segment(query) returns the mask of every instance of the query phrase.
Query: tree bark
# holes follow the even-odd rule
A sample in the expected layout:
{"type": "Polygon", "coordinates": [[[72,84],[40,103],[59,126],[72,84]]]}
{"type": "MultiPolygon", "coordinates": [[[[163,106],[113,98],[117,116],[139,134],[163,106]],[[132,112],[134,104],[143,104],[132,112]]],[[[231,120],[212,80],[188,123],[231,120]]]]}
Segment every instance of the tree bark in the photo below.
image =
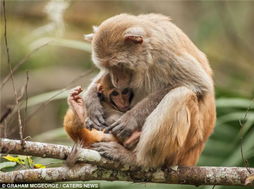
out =
{"type": "MultiPolygon", "coordinates": [[[[120,167],[119,163],[110,161],[100,157],[98,153],[92,150],[82,149],[81,151],[87,155],[82,159],[86,162],[92,163],[93,165],[81,163],[77,163],[71,167],[66,166],[57,168],[33,169],[23,170],[4,173],[0,171],[0,183],[34,183],[68,181],[75,181],[80,180],[84,181],[91,180],[104,180],[111,181],[115,180],[119,181],[142,182],[164,183],[173,184],[206,185],[245,185],[245,181],[250,175],[247,169],[242,167],[179,167],[176,169],[154,169],[134,168],[122,165],[120,167]]],[[[0,144],[0,153],[6,153],[28,155],[32,155],[42,157],[48,157],[62,159],[66,159],[71,152],[71,147],[60,145],[49,144],[36,142],[30,142],[26,141],[23,149],[19,140],[1,139],[0,144]]],[[[254,173],[254,168],[247,168],[253,173],[254,173]]],[[[254,182],[248,185],[254,186],[254,182]]]]}

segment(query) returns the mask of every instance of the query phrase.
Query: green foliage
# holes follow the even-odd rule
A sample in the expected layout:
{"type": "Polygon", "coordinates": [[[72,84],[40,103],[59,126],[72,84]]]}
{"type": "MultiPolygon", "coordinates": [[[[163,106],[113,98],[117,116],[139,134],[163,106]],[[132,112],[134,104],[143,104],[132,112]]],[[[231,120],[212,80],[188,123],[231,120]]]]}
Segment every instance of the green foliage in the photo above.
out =
{"type": "Polygon", "coordinates": [[[5,161],[0,163],[0,170],[7,171],[12,171],[18,166],[23,168],[24,169],[33,168],[38,169],[42,168],[46,168],[46,166],[42,164],[34,162],[31,156],[24,156],[20,155],[16,156],[11,155],[1,156],[1,161],[5,161]]]}
{"type": "Polygon", "coordinates": [[[16,162],[3,162],[1,163],[0,164],[0,170],[8,168],[15,167],[16,166],[16,162]]]}
{"type": "MultiPolygon", "coordinates": [[[[66,99],[69,93],[68,90],[62,89],[61,90],[57,90],[48,92],[33,96],[33,97],[28,98],[27,102],[27,106],[28,108],[39,104],[46,103],[50,102],[50,101],[62,99],[66,99]]],[[[22,108],[25,108],[25,103],[23,102],[22,108]]]]}

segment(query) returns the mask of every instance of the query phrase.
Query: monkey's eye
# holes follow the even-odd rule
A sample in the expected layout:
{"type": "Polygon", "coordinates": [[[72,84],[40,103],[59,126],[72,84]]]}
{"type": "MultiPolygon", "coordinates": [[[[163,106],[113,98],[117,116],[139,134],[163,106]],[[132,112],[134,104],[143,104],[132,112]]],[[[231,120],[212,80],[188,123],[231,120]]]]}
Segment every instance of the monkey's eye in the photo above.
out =
{"type": "Polygon", "coordinates": [[[126,88],[122,91],[122,95],[123,94],[125,95],[128,94],[130,90],[128,89],[130,88],[126,88]]]}
{"type": "Polygon", "coordinates": [[[120,94],[116,91],[114,91],[110,94],[113,96],[118,96],[120,94]]]}

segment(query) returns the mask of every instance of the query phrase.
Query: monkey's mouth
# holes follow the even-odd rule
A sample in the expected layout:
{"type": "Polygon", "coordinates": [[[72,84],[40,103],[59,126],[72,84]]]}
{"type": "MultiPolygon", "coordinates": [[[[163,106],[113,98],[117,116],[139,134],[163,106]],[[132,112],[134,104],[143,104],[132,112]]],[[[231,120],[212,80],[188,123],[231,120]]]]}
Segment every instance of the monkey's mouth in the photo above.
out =
{"type": "Polygon", "coordinates": [[[128,111],[129,109],[130,111],[130,106],[126,106],[120,107],[116,105],[113,101],[111,101],[113,108],[117,109],[119,111],[124,113],[128,111]]]}
{"type": "Polygon", "coordinates": [[[124,112],[123,113],[128,111],[130,109],[129,105],[128,107],[121,107],[123,108],[117,107],[117,108],[120,112],[124,112]]]}

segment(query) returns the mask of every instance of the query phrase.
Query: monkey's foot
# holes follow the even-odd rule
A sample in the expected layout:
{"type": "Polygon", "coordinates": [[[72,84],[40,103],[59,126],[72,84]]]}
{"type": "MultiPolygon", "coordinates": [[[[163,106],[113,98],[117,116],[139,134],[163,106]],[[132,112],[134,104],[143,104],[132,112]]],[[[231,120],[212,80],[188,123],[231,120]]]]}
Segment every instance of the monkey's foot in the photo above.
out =
{"type": "Polygon", "coordinates": [[[123,164],[127,164],[131,165],[135,164],[135,157],[134,153],[131,152],[126,149],[120,144],[116,142],[98,142],[100,143],[95,143],[92,145],[92,149],[97,151],[104,157],[111,160],[115,161],[119,161],[123,164]]]}
{"type": "Polygon", "coordinates": [[[84,102],[81,96],[80,95],[80,94],[83,90],[80,86],[75,88],[70,92],[70,94],[68,98],[68,103],[73,111],[74,111],[79,118],[82,123],[84,123],[85,119],[84,121],[84,102]]]}

